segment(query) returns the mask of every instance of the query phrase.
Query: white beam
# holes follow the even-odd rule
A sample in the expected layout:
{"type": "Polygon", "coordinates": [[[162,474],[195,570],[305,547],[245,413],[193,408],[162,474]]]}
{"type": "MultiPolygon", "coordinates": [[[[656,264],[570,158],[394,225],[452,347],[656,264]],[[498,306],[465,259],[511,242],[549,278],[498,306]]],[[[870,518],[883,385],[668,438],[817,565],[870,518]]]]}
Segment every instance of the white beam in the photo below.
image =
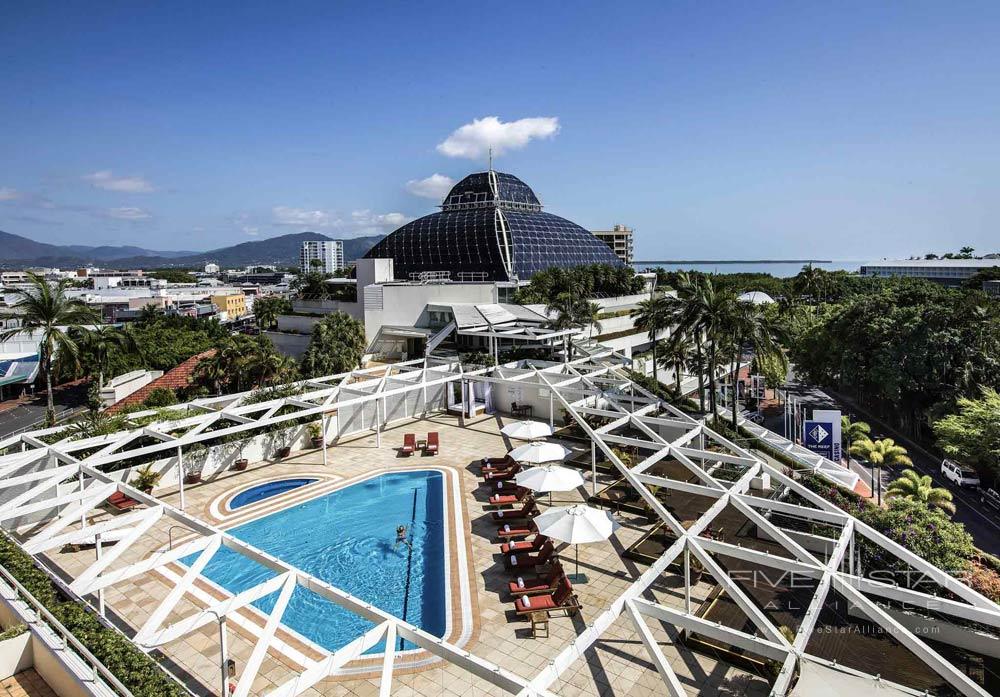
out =
{"type": "Polygon", "coordinates": [[[631,620],[649,657],[658,671],[666,689],[666,694],[672,697],[687,697],[687,693],[663,653],[644,620],[636,608],[636,600],[630,600],[625,602],[625,609],[631,620]]]}
{"type": "Polygon", "coordinates": [[[268,649],[280,624],[281,619],[296,587],[296,579],[294,574],[286,574],[274,607],[268,616],[265,626],[244,668],[233,697],[247,697],[266,655],[268,649]]]}

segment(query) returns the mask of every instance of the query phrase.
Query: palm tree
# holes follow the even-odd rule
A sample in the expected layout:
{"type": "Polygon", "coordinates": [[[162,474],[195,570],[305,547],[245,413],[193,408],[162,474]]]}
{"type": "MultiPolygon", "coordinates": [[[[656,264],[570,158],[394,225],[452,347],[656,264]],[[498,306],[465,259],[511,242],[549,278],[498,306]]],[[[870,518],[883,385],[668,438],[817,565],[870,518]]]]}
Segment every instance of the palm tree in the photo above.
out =
{"type": "Polygon", "coordinates": [[[799,291],[803,295],[809,295],[817,304],[820,300],[825,291],[828,281],[827,272],[822,269],[816,268],[810,263],[803,267],[799,274],[795,278],[795,283],[799,291]]]}
{"type": "Polygon", "coordinates": [[[65,296],[71,282],[68,278],[51,285],[39,274],[28,272],[30,287],[13,291],[17,312],[0,313],[0,320],[20,320],[20,326],[0,333],[0,341],[5,341],[20,334],[39,335],[39,352],[40,364],[46,378],[47,396],[46,421],[50,423],[54,422],[54,407],[52,387],[53,357],[58,349],[62,360],[77,362],[78,348],[69,331],[98,321],[96,314],[84,302],[65,296]]]}
{"type": "Polygon", "coordinates": [[[657,352],[659,340],[658,335],[665,330],[669,329],[671,325],[672,309],[672,298],[663,295],[659,295],[642,301],[638,305],[631,313],[634,326],[638,330],[647,332],[651,341],[654,380],[658,383],[658,365],[657,352]]]}
{"type": "Polygon", "coordinates": [[[708,348],[708,370],[710,409],[714,419],[716,412],[716,382],[720,347],[731,335],[732,319],[739,303],[735,293],[720,291],[715,288],[710,278],[701,276],[690,298],[685,301],[678,320],[678,330],[697,336],[703,336],[708,348]]]}
{"type": "MultiPolygon", "coordinates": [[[[561,292],[546,307],[546,312],[550,317],[550,326],[557,331],[562,331],[578,329],[583,326],[580,321],[580,312],[578,303],[570,292],[561,292]]],[[[572,333],[567,338],[567,356],[570,361],[573,357],[572,333]]]]}
{"type": "Polygon", "coordinates": [[[842,446],[846,452],[850,452],[854,441],[868,439],[871,432],[871,428],[869,424],[861,421],[853,422],[848,416],[844,415],[841,418],[841,426],[842,446]]]}
{"type": "Polygon", "coordinates": [[[881,504],[881,473],[882,467],[890,467],[902,465],[907,466],[912,466],[912,461],[909,457],[905,448],[896,444],[893,439],[887,438],[873,441],[868,438],[854,442],[849,453],[868,461],[878,473],[876,481],[878,492],[878,503],[881,504]]]}
{"type": "Polygon", "coordinates": [[[954,514],[956,510],[951,492],[947,488],[933,486],[932,476],[926,475],[921,475],[911,469],[904,469],[898,478],[890,483],[886,491],[887,498],[903,498],[922,503],[929,507],[936,507],[950,514],[954,514]]]}
{"type": "Polygon", "coordinates": [[[681,333],[676,333],[671,341],[666,342],[665,351],[659,358],[660,365],[674,372],[675,390],[678,399],[681,395],[681,373],[695,365],[695,348],[694,343],[688,335],[681,333]]]}
{"type": "Polygon", "coordinates": [[[578,319],[582,326],[589,326],[589,334],[588,338],[592,340],[595,329],[599,334],[602,330],[602,325],[599,319],[601,311],[601,307],[598,303],[582,300],[578,305],[578,319]]]}
{"type": "Polygon", "coordinates": [[[72,331],[73,337],[80,349],[91,352],[98,367],[99,378],[98,387],[103,388],[105,372],[110,369],[110,362],[115,353],[138,355],[140,348],[131,328],[120,328],[110,325],[102,325],[91,329],[85,329],[77,331],[72,331]]]}
{"type": "Polygon", "coordinates": [[[783,369],[787,370],[787,359],[782,349],[782,342],[784,338],[784,332],[774,315],[763,306],[752,303],[739,301],[731,308],[730,323],[734,341],[733,380],[734,392],[732,402],[732,427],[737,428],[738,393],[737,386],[744,349],[750,348],[754,354],[762,359],[772,359],[780,361],[783,369]]]}

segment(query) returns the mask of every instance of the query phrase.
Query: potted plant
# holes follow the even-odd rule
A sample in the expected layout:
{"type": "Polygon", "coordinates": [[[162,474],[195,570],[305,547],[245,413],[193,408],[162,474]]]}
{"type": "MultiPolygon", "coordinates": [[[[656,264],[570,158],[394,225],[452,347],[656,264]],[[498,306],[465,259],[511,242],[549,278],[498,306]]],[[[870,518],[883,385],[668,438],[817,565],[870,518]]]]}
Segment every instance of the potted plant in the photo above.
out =
{"type": "Polygon", "coordinates": [[[275,459],[283,459],[289,456],[291,449],[290,445],[288,445],[288,439],[287,430],[280,432],[277,441],[277,448],[274,455],[275,459]]]}
{"type": "Polygon", "coordinates": [[[248,459],[242,456],[242,448],[240,448],[240,457],[235,460],[231,468],[236,471],[243,471],[247,469],[248,465],[248,459]]]}
{"type": "Polygon", "coordinates": [[[312,448],[320,448],[324,443],[324,441],[321,422],[315,421],[310,423],[307,427],[311,442],[312,448]]]}
{"type": "Polygon", "coordinates": [[[135,471],[135,475],[130,483],[134,487],[147,494],[151,494],[152,490],[159,482],[162,477],[162,474],[153,470],[150,463],[135,471]]]}
{"type": "Polygon", "coordinates": [[[194,443],[186,452],[187,457],[184,464],[184,484],[196,484],[202,480],[202,473],[204,466],[204,462],[207,455],[207,449],[202,443],[194,443]]]}

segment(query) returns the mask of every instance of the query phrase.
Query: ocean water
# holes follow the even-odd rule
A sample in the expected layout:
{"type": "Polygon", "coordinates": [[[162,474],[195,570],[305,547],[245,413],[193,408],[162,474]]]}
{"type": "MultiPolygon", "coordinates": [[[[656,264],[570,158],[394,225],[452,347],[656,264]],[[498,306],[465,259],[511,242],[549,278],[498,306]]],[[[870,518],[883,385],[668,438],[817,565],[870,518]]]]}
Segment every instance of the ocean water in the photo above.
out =
{"type": "MultiPolygon", "coordinates": [[[[436,636],[443,636],[446,626],[444,515],[444,484],[441,472],[427,470],[384,474],[228,530],[233,536],[419,627],[436,636]],[[395,545],[397,525],[406,525],[411,544],[395,545]]],[[[330,651],[336,651],[375,625],[302,587],[295,589],[281,622],[330,651]]],[[[235,594],[276,576],[275,572],[223,546],[202,572],[204,576],[235,594]]],[[[261,611],[270,612],[277,600],[278,592],[254,602],[261,611]]],[[[398,639],[396,649],[414,647],[398,639]]],[[[369,652],[374,654],[385,650],[381,643],[369,652]]],[[[182,561],[190,565],[197,556],[193,555],[182,561]]]]}
{"type": "MultiPolygon", "coordinates": [[[[674,261],[658,262],[648,262],[634,263],[633,267],[639,271],[649,268],[661,267],[669,271],[678,271],[682,270],[724,274],[741,273],[766,273],[776,277],[789,277],[797,275],[808,262],[770,261],[735,262],[719,261],[679,262],[674,261]]],[[[862,261],[841,261],[813,262],[813,267],[830,271],[840,271],[857,272],[860,266],[868,262],[862,261]]]]}

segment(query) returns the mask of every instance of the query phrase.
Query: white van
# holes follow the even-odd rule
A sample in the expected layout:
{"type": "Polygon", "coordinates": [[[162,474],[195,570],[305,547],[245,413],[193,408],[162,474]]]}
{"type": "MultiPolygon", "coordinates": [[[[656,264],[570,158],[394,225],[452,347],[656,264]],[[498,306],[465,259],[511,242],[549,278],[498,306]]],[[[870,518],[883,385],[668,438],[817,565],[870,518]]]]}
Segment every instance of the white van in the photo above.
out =
{"type": "Polygon", "coordinates": [[[943,459],[941,466],[941,473],[947,479],[960,486],[967,486],[978,487],[981,482],[975,470],[969,467],[961,465],[948,459],[943,459]]]}

